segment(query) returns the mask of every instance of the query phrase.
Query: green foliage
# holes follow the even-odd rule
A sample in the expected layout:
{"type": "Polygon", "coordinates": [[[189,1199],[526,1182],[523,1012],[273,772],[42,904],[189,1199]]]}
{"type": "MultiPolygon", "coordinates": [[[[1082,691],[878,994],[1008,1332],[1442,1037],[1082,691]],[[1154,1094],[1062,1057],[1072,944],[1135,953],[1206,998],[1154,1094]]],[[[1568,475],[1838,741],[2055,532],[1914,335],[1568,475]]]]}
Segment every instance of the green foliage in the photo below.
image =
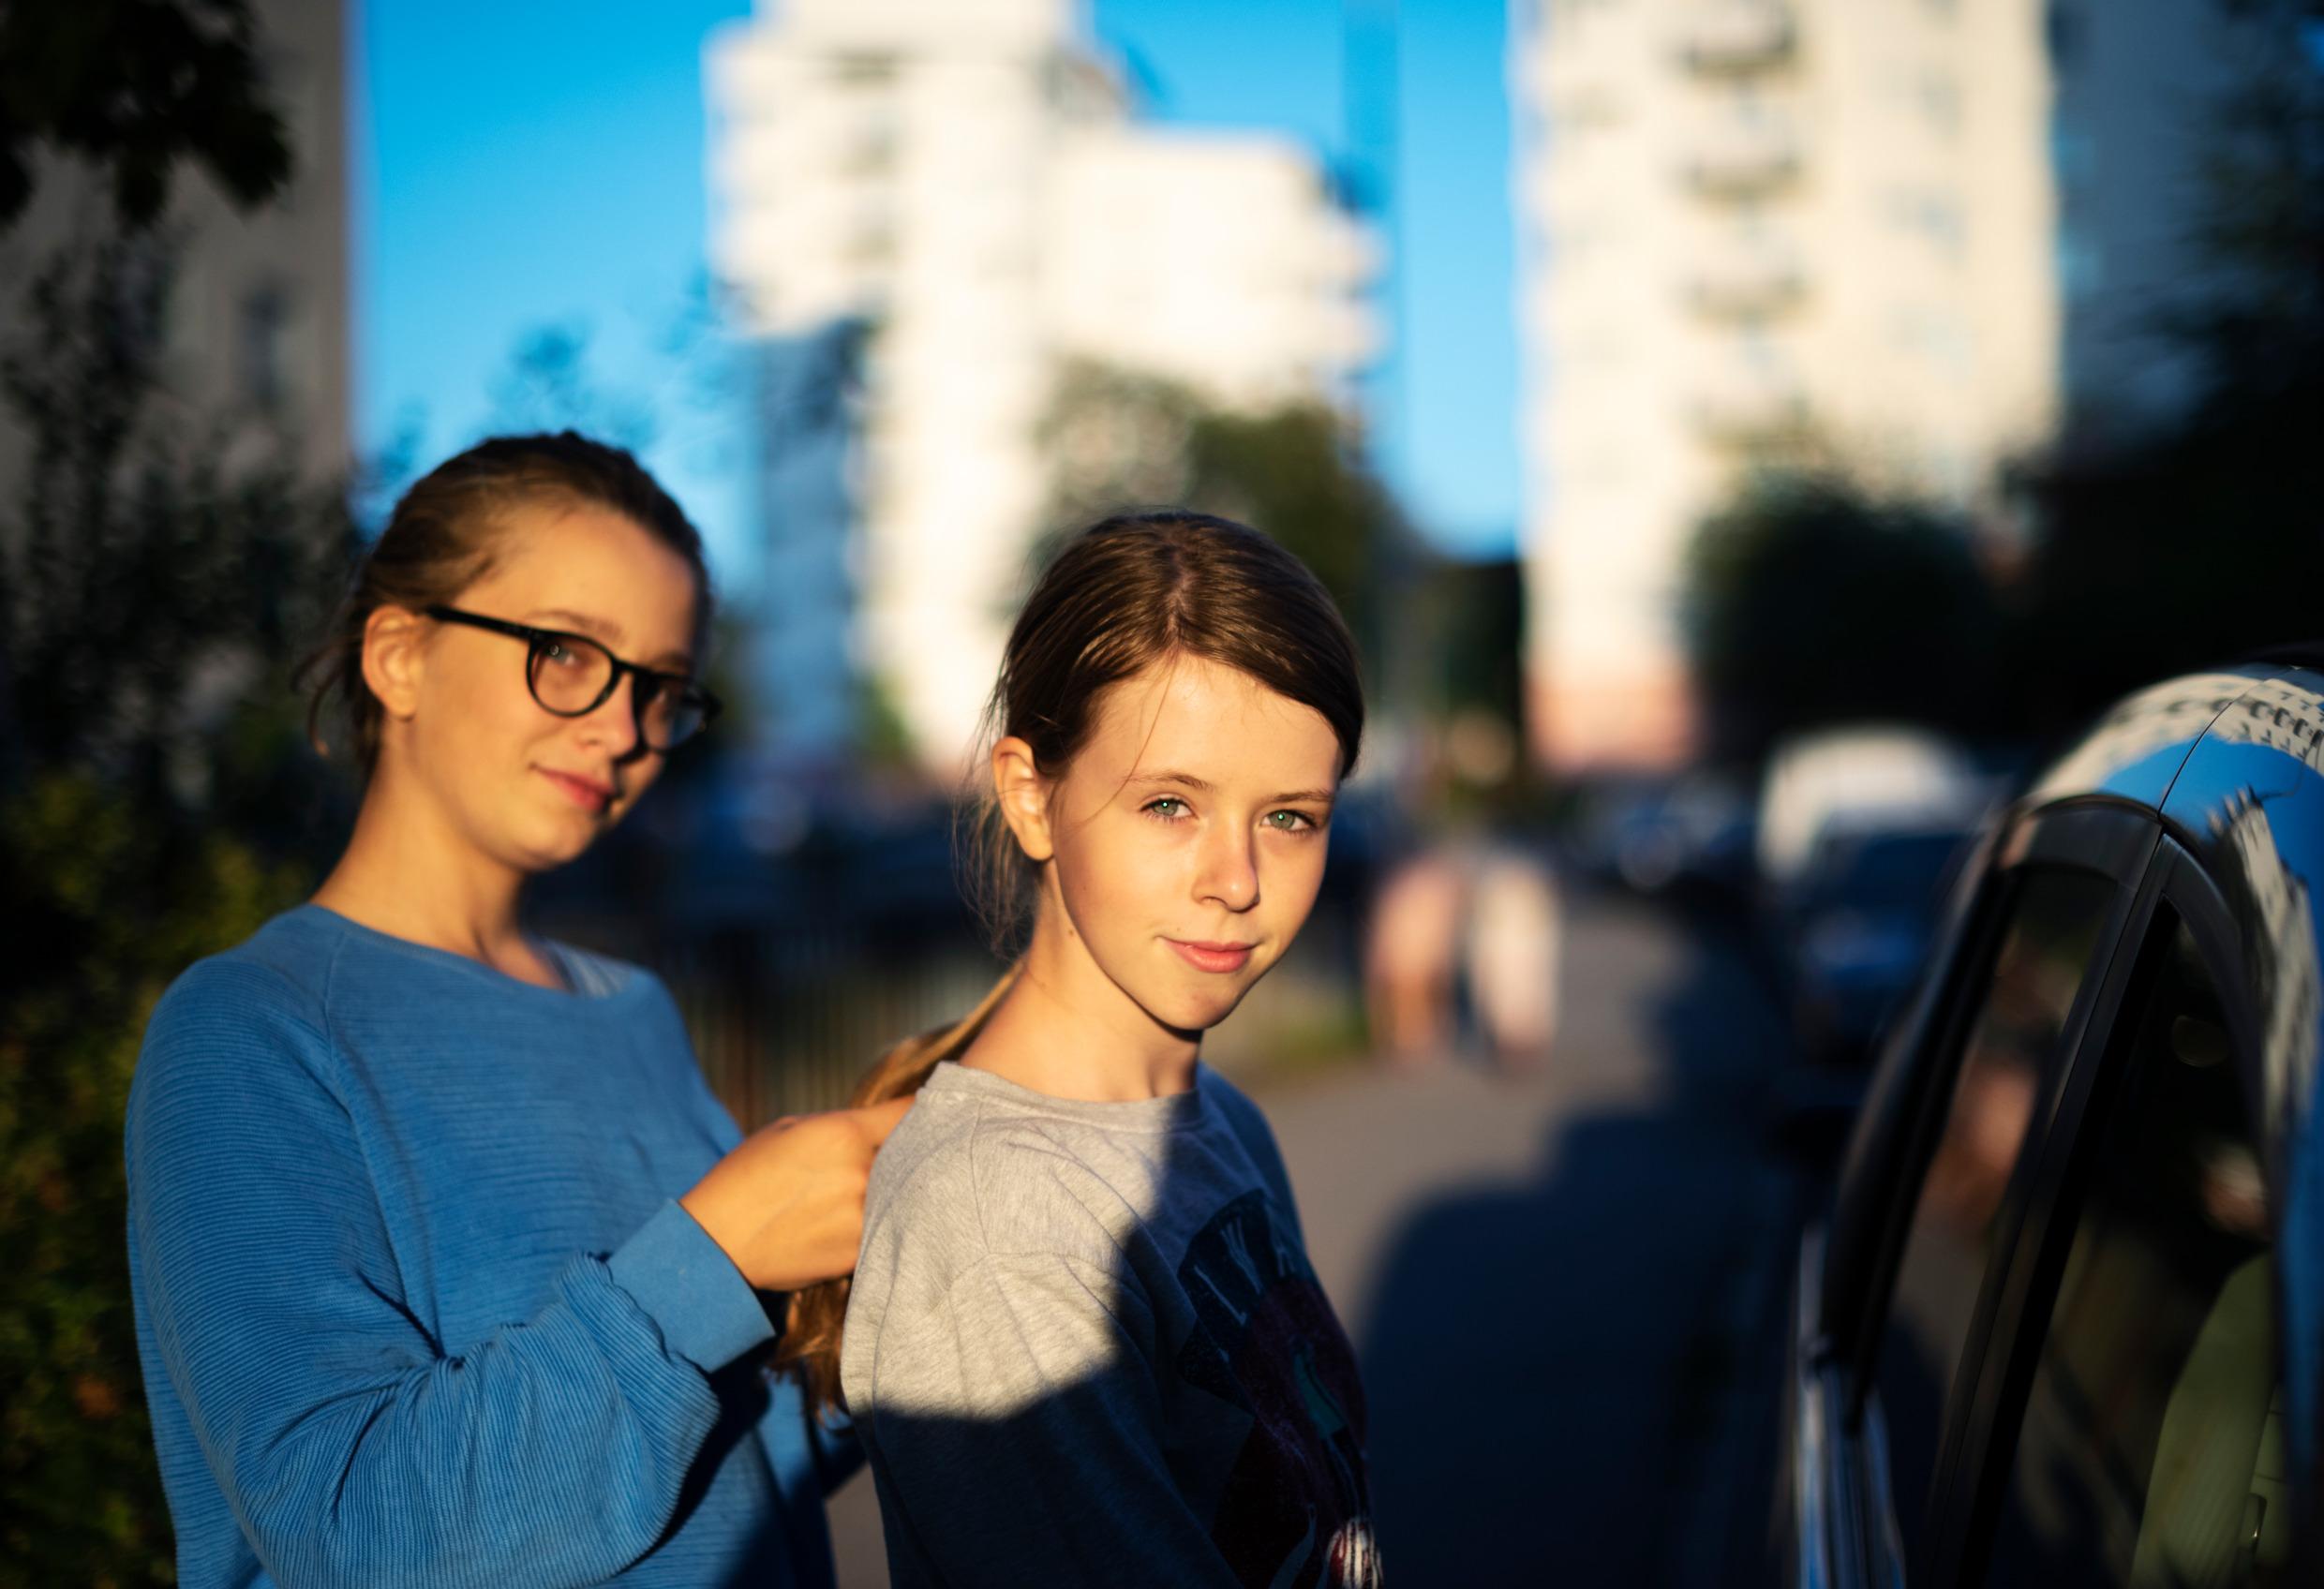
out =
{"type": "Polygon", "coordinates": [[[1179,506],[1229,517],[1263,529],[1302,558],[1329,589],[1349,621],[1376,677],[1386,638],[1381,591],[1403,564],[1415,559],[1392,498],[1358,459],[1346,420],[1322,404],[1305,402],[1254,414],[1214,408],[1174,382],[1086,365],[1069,373],[1059,388],[1043,434],[1057,468],[1048,519],[1066,531],[1103,514],[1132,508],[1179,506]]]}
{"type": "Polygon", "coordinates": [[[1522,567],[1513,559],[1481,562],[1438,562],[1399,584],[1396,622],[1407,654],[1416,660],[1400,694],[1425,746],[1434,785],[1423,800],[1454,819],[1486,817],[1504,826],[1527,820],[1539,809],[1541,790],[1531,780],[1532,766],[1523,753],[1525,617],[1522,567]]]}
{"type": "Polygon", "coordinates": [[[17,498],[0,503],[0,918],[8,922],[11,952],[0,964],[0,1233],[11,1270],[0,1310],[0,1478],[9,1504],[0,1529],[0,1586],[167,1582],[172,1578],[171,1535],[156,1473],[134,1339],[125,1256],[124,1106],[146,1016],[163,987],[193,959],[233,943],[298,897],[341,812],[304,739],[290,676],[297,646],[317,634],[342,582],[354,533],[337,491],[301,483],[290,438],[190,433],[168,412],[157,374],[170,270],[169,240],[148,231],[67,248],[42,271],[26,296],[28,334],[4,361],[8,416],[31,461],[17,498]]]}
{"type": "Polygon", "coordinates": [[[154,1461],[126,1280],[122,1121],[142,1026],[160,990],[191,960],[241,939],[300,895],[302,869],[261,862],[251,847],[226,835],[161,823],[91,773],[52,769],[0,802],[0,909],[23,954],[0,995],[0,1243],[9,1255],[8,1286],[0,1291],[0,1381],[11,1388],[0,1409],[0,1485],[10,1500],[0,1532],[0,1586],[171,1582],[171,1539],[154,1461]]]}
{"type": "Polygon", "coordinates": [[[0,364],[9,413],[31,459],[21,497],[0,508],[0,770],[64,765],[99,768],[139,800],[216,813],[269,789],[279,738],[231,709],[261,680],[283,688],[294,651],[320,633],[357,541],[341,488],[302,481],[287,437],[262,448],[229,447],[221,435],[187,434],[156,402],[171,249],[149,234],[67,246],[38,274],[27,294],[30,332],[0,364]]]}
{"type": "Polygon", "coordinates": [[[1706,521],[1690,551],[1685,601],[1689,651],[1720,758],[1755,759],[1786,734],[1825,724],[1873,719],[1912,721],[1949,730],[1975,729],[1987,708],[2000,628],[1998,607],[1962,525],[1919,506],[1878,501],[1834,475],[1772,475],[1753,483],[1734,504],[1706,521]]]}
{"type": "Polygon", "coordinates": [[[246,207],[275,197],[290,176],[291,156],[281,117],[266,92],[247,0],[33,0],[0,7],[0,230],[13,222],[31,201],[36,155],[44,148],[93,161],[110,175],[117,216],[132,228],[144,228],[162,215],[178,164],[188,161],[204,168],[231,199],[246,207]]]}
{"type": "Polygon", "coordinates": [[[1304,560],[1332,593],[1369,652],[1376,651],[1379,636],[1378,586],[1399,528],[1391,501],[1377,481],[1356,462],[1343,419],[1320,404],[1307,403],[1254,415],[1221,411],[1199,415],[1189,438],[1192,504],[1264,528],[1304,560]]]}

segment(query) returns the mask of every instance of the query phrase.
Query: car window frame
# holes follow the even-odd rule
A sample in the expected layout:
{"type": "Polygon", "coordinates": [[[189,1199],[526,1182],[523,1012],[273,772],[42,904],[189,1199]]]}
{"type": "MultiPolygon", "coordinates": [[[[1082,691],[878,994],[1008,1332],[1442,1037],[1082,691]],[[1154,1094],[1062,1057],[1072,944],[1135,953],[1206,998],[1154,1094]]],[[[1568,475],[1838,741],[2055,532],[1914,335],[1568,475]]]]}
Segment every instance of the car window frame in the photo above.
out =
{"type": "MultiPolygon", "coordinates": [[[[1989,1431],[1989,1408],[1980,1421],[1975,1402],[1989,1341],[2014,1339],[2018,1319],[2003,1311],[2008,1278],[2027,1235],[2025,1214],[2062,1097],[2093,1032],[2110,1032],[2124,983],[2120,951],[2153,882],[2152,862],[2164,835],[2157,814],[2143,806],[2104,798],[2067,800],[2011,814],[1966,873],[1952,913],[1959,924],[1895,1042],[1850,1147],[1835,1205],[1833,1238],[1849,1245],[1826,1251],[1821,1299],[1828,1356],[1840,1369],[1839,1456],[1856,1502],[1843,1509],[1855,1521],[1857,1560],[1873,1564],[1891,1554],[1895,1497],[1875,1486],[1890,1465],[1876,1427],[1868,1440],[1868,1406],[1876,1389],[1879,1354],[1918,1194],[1943,1130],[1959,1063],[2008,922],[2027,880],[2038,872],[2072,871],[2094,875],[2112,884],[2112,898],[2061,1034],[2059,1066],[2037,1106],[1996,1216],[1997,1234],[1942,1418],[1925,1533],[1941,1555],[1963,1457],[1978,1454],[1989,1431]]],[[[1938,1562],[1893,1564],[1914,1582],[1938,1562]]]]}
{"type": "MultiPolygon", "coordinates": [[[[2093,1022],[2066,1062],[2048,1132],[2027,1151],[2038,1155],[1992,1331],[1978,1358],[1976,1385],[1969,1389],[1959,1460],[1939,1471],[1949,1480],[1950,1506],[1931,1512],[1930,1583],[1974,1582],[1985,1574],[2032,1383],[2091,1181],[2108,1107],[2125,1077],[2137,996],[2170,950],[2170,929],[2183,924],[2219,992],[2233,1069],[2258,1151],[2271,1240],[2280,1242],[2282,1186],[2268,1146],[2258,1016],[2250,998],[2242,942],[2223,892],[2193,854],[2166,833],[2161,839],[2107,974],[2111,988],[2103,1030],[2093,1022]]],[[[2272,1303],[2280,1327],[2280,1291],[2272,1303]]]]}

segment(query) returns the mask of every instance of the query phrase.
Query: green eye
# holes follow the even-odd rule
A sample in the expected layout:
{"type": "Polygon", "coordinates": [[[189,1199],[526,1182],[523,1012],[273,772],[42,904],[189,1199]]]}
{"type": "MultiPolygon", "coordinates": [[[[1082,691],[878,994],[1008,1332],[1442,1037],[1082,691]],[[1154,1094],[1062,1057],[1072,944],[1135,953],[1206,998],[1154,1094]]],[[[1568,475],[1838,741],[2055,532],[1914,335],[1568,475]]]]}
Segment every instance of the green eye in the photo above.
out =
{"type": "Polygon", "coordinates": [[[1152,801],[1144,809],[1166,820],[1173,820],[1184,813],[1185,808],[1184,801],[1176,797],[1165,796],[1152,801]]]}

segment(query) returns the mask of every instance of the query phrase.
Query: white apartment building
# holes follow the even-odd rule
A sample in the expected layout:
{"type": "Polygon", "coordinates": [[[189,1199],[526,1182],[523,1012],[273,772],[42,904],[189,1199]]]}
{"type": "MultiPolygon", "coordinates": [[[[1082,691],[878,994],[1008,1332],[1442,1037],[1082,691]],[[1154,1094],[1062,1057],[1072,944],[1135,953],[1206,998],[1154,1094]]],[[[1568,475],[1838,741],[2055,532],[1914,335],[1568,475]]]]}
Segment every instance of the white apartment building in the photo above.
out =
{"type": "MultiPolygon", "coordinates": [[[[1259,408],[1298,396],[1334,396],[1367,346],[1356,295],[1369,266],[1362,241],[1307,153],[1273,137],[1168,133],[1131,121],[1117,75],[1094,54],[1073,0],[780,0],[710,40],[712,261],[779,362],[827,344],[832,325],[858,321],[866,333],[845,494],[808,493],[825,506],[794,513],[795,494],[769,497],[769,538],[791,563],[822,571],[792,622],[818,621],[886,691],[926,762],[948,767],[967,750],[1050,489],[1041,434],[1058,373],[1081,360],[1179,379],[1222,404],[1259,408]]],[[[787,449],[780,412],[768,416],[772,452],[787,449]]]]}
{"type": "Polygon", "coordinates": [[[1670,765],[1694,742],[1676,606],[1683,554],[1697,526],[1755,464],[1798,455],[1839,455],[1884,483],[1970,504],[1998,460],[2048,435],[2059,405],[2059,309],[2043,0],[1542,0],[1512,8],[1510,66],[1519,142],[1513,175],[1520,223],[1529,733],[1538,760],[1557,770],[1670,765]]]}

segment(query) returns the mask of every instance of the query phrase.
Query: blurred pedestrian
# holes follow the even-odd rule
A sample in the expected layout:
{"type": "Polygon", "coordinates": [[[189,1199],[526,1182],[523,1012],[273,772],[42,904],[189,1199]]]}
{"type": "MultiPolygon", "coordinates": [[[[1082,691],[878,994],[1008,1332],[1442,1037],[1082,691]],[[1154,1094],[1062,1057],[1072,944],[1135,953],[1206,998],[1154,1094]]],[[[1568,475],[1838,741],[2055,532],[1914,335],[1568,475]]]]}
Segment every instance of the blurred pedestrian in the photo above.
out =
{"type": "Polygon", "coordinates": [[[1397,1064],[1411,1065],[1438,1062],[1451,1052],[1456,1038],[1455,993],[1467,883],[1456,858],[1443,847],[1432,846],[1404,860],[1385,879],[1374,899],[1365,946],[1365,997],[1371,1035],[1376,1047],[1397,1064]]]}
{"type": "Polygon", "coordinates": [[[1547,869],[1535,855],[1497,846],[1476,858],[1465,941],[1469,987],[1479,1026],[1491,1058],[1504,1070],[1522,1070],[1546,1058],[1555,1036],[1558,1017],[1561,931],[1558,898],[1547,869]]]}
{"type": "Polygon", "coordinates": [[[151,1017],[128,1109],[129,1255],[139,1341],[183,1584],[827,1584],[832,1574],[821,1498],[844,1465],[763,1361],[774,1329],[758,1295],[844,1273],[854,1261],[868,1164],[901,1105],[779,1123],[745,1140],[702,1082],[671,995],[648,972],[528,934],[518,910],[528,879],[574,859],[631,809],[717,705],[698,683],[711,598],[698,536],[678,507],[628,453],[568,434],[492,439],[443,464],[408,492],[364,563],[328,649],[315,705],[343,694],[365,785],[351,840],[314,898],[179,977],[151,1017]]]}
{"type": "Polygon", "coordinates": [[[900,1047],[869,1076],[857,1099],[919,1098],[874,1167],[852,1297],[831,1285],[800,1299],[786,1338],[821,1398],[842,1394],[873,1466],[895,1584],[1375,1585],[1380,1582],[1365,1476],[1363,1400],[1353,1353],[1305,1256],[1292,1189],[1263,1116],[1200,1060],[1199,1042],[1286,951],[1317,898],[1335,792],[1358,752],[1363,711],[1352,644],[1327,594],[1297,560],[1254,530],[1201,515],[1167,512],[1102,522],[1065,546],[1013,628],[994,698],[986,839],[998,924],[1032,919],[1025,951],[986,1002],[953,1028],[900,1047]]]}

